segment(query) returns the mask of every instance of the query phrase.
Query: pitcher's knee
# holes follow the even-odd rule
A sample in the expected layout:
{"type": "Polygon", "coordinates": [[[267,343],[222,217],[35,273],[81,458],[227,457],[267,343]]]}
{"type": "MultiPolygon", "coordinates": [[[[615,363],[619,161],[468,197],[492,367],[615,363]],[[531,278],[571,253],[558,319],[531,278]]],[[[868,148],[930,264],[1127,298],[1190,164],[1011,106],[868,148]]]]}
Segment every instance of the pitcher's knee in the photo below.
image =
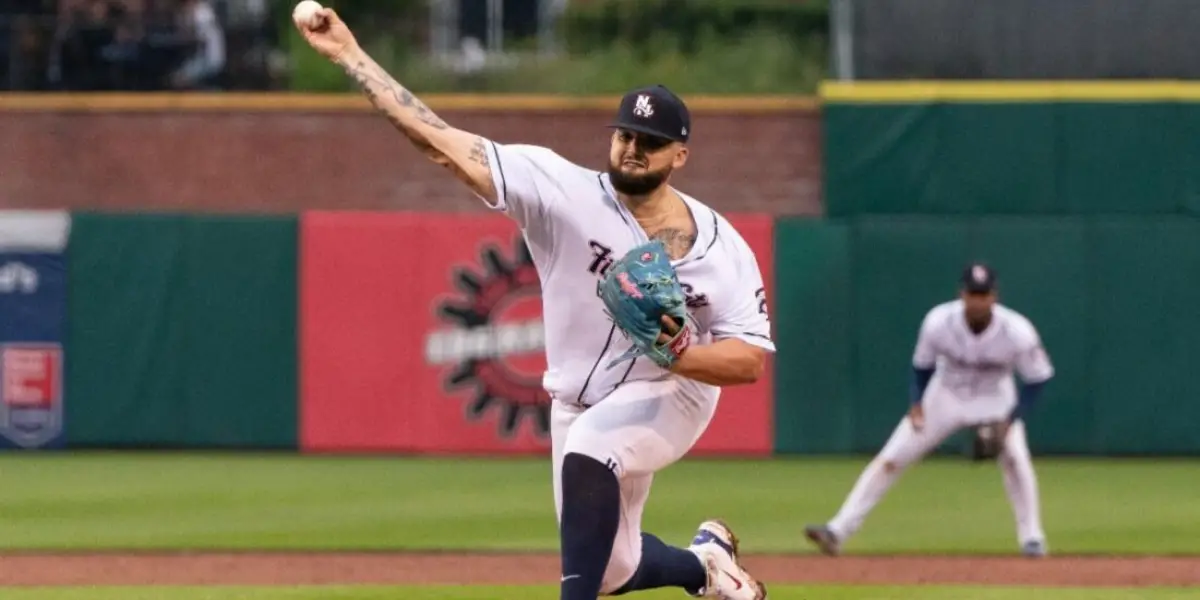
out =
{"type": "Polygon", "coordinates": [[[902,457],[888,455],[884,455],[877,458],[877,463],[885,474],[893,474],[902,472],[911,462],[902,457]]]}
{"type": "Polygon", "coordinates": [[[1015,468],[1019,465],[1024,463],[1031,462],[1030,456],[1026,453],[1023,453],[1016,449],[1006,448],[998,454],[997,459],[1004,468],[1015,468]]]}
{"type": "Polygon", "coordinates": [[[577,454],[589,457],[603,464],[619,478],[623,476],[623,470],[620,458],[613,448],[613,444],[605,437],[586,430],[574,430],[568,434],[564,447],[564,454],[577,454]]]}
{"type": "Polygon", "coordinates": [[[620,548],[615,545],[606,571],[602,580],[601,593],[607,595],[611,594],[621,588],[634,576],[640,563],[640,548],[634,551],[626,548],[620,548]]]}

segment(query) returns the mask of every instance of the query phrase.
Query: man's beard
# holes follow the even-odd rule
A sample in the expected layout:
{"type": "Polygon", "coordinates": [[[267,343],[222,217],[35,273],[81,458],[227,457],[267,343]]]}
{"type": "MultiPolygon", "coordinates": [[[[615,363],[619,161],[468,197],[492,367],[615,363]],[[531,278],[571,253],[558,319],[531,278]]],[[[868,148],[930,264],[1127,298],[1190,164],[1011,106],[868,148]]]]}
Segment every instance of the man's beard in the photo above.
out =
{"type": "Polygon", "coordinates": [[[672,171],[672,167],[669,165],[658,171],[649,171],[642,174],[626,174],[620,170],[620,164],[614,164],[610,161],[608,168],[609,177],[614,189],[621,193],[632,196],[645,196],[662,185],[672,171]]]}
{"type": "Polygon", "coordinates": [[[979,314],[967,316],[967,321],[970,329],[977,333],[979,333],[986,329],[990,324],[992,319],[992,315],[989,311],[979,314]]]}

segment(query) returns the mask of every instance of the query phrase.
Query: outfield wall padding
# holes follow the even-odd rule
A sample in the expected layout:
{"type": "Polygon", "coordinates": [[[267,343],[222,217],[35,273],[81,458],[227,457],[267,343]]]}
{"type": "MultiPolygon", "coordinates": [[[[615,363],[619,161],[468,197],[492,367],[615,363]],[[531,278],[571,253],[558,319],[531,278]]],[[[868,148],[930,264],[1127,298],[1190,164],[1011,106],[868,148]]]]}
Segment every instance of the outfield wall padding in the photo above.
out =
{"type": "Polygon", "coordinates": [[[1159,217],[1093,218],[1075,217],[910,217],[839,218],[828,222],[794,219],[779,221],[776,231],[777,264],[789,266],[777,272],[780,346],[776,403],[776,450],[786,453],[877,452],[906,410],[911,357],[920,321],[931,306],[956,297],[957,278],[967,261],[979,259],[993,263],[1000,276],[1001,301],[1028,316],[1039,329],[1058,373],[1028,421],[1031,444],[1039,452],[1082,454],[1200,454],[1200,438],[1194,435],[1193,424],[1200,421],[1200,381],[1192,376],[1195,351],[1200,343],[1200,249],[1200,221],[1159,217]]]}
{"type": "Polygon", "coordinates": [[[67,433],[71,446],[140,447],[231,447],[288,448],[296,445],[296,217],[76,214],[70,246],[69,342],[68,389],[74,390],[67,412],[67,433]]]}

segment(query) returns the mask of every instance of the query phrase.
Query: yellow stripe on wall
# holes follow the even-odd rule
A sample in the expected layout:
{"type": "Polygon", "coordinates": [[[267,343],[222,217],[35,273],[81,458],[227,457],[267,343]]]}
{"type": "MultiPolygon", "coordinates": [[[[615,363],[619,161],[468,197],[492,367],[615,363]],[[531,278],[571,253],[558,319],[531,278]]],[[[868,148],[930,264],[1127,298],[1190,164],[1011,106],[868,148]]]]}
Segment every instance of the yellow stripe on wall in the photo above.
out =
{"type": "Polygon", "coordinates": [[[1116,81],[915,81],[823,82],[818,93],[824,103],[905,103],[946,101],[951,102],[1059,102],[1064,101],[1095,102],[1135,102],[1200,101],[1200,82],[1162,80],[1116,81]]]}
{"type": "MultiPolygon", "coordinates": [[[[230,112],[253,111],[284,112],[317,111],[361,111],[373,109],[363,96],[356,94],[252,93],[16,93],[0,94],[0,111],[68,112],[124,112],[179,111],[230,112]]],[[[510,111],[596,110],[615,111],[620,101],[620,96],[590,96],[584,97],[545,95],[475,94],[453,95],[430,94],[418,96],[434,110],[510,111]]],[[[772,96],[734,97],[697,95],[684,98],[692,112],[721,112],[762,113],[813,110],[819,108],[819,99],[807,96],[772,96]]]]}

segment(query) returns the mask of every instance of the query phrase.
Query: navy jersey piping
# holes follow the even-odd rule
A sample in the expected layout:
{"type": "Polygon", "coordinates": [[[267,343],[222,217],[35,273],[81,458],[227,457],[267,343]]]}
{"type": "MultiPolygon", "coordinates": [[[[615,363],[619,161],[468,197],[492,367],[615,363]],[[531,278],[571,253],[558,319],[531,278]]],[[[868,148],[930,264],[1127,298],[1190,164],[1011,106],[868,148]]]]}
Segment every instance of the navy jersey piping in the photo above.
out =
{"type": "Polygon", "coordinates": [[[499,153],[494,141],[489,141],[492,145],[493,153],[496,157],[496,162],[501,180],[501,187],[500,194],[507,207],[507,186],[501,159],[500,158],[499,153]]]}
{"type": "Polygon", "coordinates": [[[615,189],[610,193],[610,187],[606,185],[602,173],[598,173],[597,178],[602,190],[605,195],[613,204],[614,209],[622,219],[625,224],[633,231],[636,240],[647,240],[641,227],[633,225],[626,217],[616,196],[615,189]]]}
{"type": "Polygon", "coordinates": [[[582,398],[590,385],[590,381],[601,361],[607,352],[611,344],[617,325],[613,322],[605,344],[598,356],[586,379],[584,384],[576,399],[576,404],[582,404],[582,398]]]}
{"type": "Polygon", "coordinates": [[[704,259],[715,244],[719,237],[719,223],[717,214],[713,209],[709,208],[713,218],[713,236],[708,245],[700,256],[680,262],[675,268],[694,262],[697,262],[704,259]]]}
{"type": "Polygon", "coordinates": [[[770,337],[766,335],[750,332],[741,332],[733,333],[712,331],[712,335],[719,337],[726,337],[742,335],[759,338],[764,340],[771,341],[770,337]]]}
{"type": "Polygon", "coordinates": [[[621,380],[614,388],[618,387],[624,384],[628,378],[635,364],[639,357],[636,357],[631,360],[629,365],[626,370],[621,380]]]}

